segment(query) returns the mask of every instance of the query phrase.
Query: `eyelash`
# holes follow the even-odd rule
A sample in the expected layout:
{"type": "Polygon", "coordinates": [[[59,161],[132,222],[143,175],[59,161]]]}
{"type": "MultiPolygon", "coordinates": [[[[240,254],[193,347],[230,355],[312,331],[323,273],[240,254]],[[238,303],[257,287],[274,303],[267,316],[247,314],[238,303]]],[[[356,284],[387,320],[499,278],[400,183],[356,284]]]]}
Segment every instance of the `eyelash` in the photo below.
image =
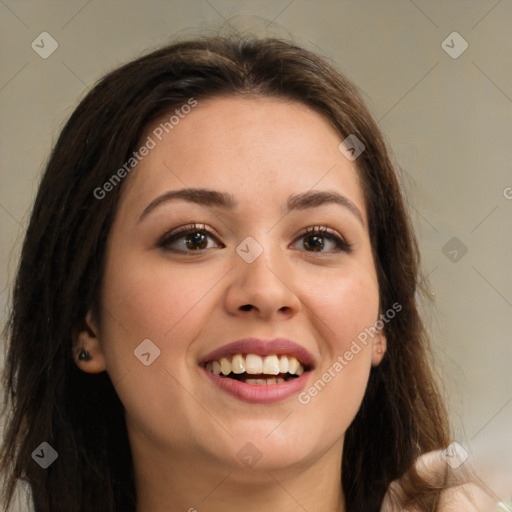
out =
{"type": "MultiPolygon", "coordinates": [[[[180,253],[201,253],[207,249],[186,250],[170,248],[171,243],[187,235],[192,235],[199,232],[215,239],[219,243],[216,236],[207,229],[205,224],[194,224],[185,225],[175,229],[163,236],[158,243],[158,246],[170,251],[180,253]]],[[[297,237],[295,241],[299,240],[302,237],[313,236],[313,235],[330,240],[335,244],[337,249],[334,251],[305,251],[308,252],[322,254],[331,254],[342,251],[349,253],[352,251],[352,246],[328,227],[324,226],[312,226],[307,228],[297,237]]]]}

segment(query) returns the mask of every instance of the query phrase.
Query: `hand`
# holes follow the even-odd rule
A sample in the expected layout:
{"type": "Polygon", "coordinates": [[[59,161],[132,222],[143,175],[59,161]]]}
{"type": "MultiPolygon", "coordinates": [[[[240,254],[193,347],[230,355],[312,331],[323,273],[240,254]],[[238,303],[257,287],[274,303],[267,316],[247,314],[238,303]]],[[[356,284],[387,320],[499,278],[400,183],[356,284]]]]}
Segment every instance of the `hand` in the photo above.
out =
{"type": "MultiPolygon", "coordinates": [[[[420,476],[429,483],[436,486],[444,484],[447,488],[442,491],[438,512],[496,512],[499,500],[487,493],[479,483],[467,462],[455,469],[451,468],[441,456],[442,450],[425,453],[415,461],[415,466],[420,476]]],[[[381,512],[400,512],[404,510],[402,503],[403,494],[399,479],[390,484],[381,508],[381,512]]],[[[409,510],[406,512],[416,512],[416,510],[409,510]]]]}

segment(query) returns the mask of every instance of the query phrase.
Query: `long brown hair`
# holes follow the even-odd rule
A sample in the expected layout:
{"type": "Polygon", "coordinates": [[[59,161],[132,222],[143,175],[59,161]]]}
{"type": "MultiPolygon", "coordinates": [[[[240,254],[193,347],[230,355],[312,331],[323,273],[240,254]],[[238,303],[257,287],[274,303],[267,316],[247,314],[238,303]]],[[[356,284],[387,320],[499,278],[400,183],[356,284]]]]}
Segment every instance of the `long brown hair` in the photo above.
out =
{"type": "Polygon", "coordinates": [[[408,502],[424,512],[437,509],[438,493],[419,478],[411,467],[420,454],[445,447],[449,441],[445,410],[432,374],[428,341],[416,302],[420,283],[418,251],[395,172],[382,135],[355,87],[320,56],[280,39],[213,37],[174,43],[127,64],[105,76],[79,104],[62,131],[49,160],[36,199],[22,251],[12,299],[12,313],[6,331],[9,345],[4,377],[7,418],[0,468],[6,475],[3,492],[7,509],[19,479],[29,483],[37,512],[134,512],[136,500],[134,476],[122,405],[106,372],[94,375],[80,371],[72,359],[72,332],[90,309],[99,310],[99,292],[105,260],[105,246],[123,185],[122,181],[100,200],[93,194],[130,158],[150,124],[193,98],[198,100],[221,95],[259,95],[296,100],[316,110],[329,120],[342,139],[354,133],[367,148],[356,160],[368,211],[370,236],[378,273],[381,309],[386,311],[398,302],[403,309],[385,328],[389,348],[381,364],[372,369],[362,405],[346,434],[342,462],[342,486],[348,512],[377,512],[390,482],[405,475],[408,502]],[[31,459],[31,452],[45,440],[58,452],[58,462],[44,471],[31,459]]]}

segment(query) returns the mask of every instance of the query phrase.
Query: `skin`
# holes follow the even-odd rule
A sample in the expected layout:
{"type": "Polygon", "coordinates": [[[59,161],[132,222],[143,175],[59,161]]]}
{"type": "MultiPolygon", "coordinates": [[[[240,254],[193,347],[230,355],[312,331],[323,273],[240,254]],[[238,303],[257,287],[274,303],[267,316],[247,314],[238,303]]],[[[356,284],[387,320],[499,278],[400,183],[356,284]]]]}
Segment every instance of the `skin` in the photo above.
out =
{"type": "MultiPolygon", "coordinates": [[[[240,337],[286,337],[305,347],[314,357],[315,366],[304,389],[308,388],[339,361],[364,329],[374,326],[380,312],[378,288],[368,232],[365,202],[356,167],[337,150],[341,139],[324,118],[302,104],[275,99],[231,97],[202,101],[153,148],[127,179],[109,238],[100,316],[96,318],[89,312],[75,340],[75,349],[86,348],[92,357],[89,361],[75,360],[83,371],[91,373],[107,371],[125,407],[128,431],[134,462],[138,500],[137,512],[216,512],[273,510],[345,511],[340,472],[344,434],[361,404],[371,366],[379,364],[387,348],[382,330],[359,351],[307,405],[293,397],[268,405],[247,403],[222,392],[205,377],[197,362],[209,352],[240,337]],[[147,206],[163,193],[187,187],[205,187],[231,194],[239,204],[233,211],[184,201],[162,203],[140,218],[147,206]],[[313,190],[335,191],[348,198],[360,213],[360,219],[348,208],[332,203],[284,214],[288,196],[313,190]],[[160,241],[167,232],[194,222],[206,225],[208,246],[201,251],[186,250],[184,236],[163,246],[160,241]],[[313,252],[302,232],[309,226],[327,226],[352,247],[350,252],[339,250],[331,238],[324,238],[323,252],[313,252]],[[264,251],[253,263],[246,263],[235,250],[247,236],[253,237],[264,251]],[[134,350],[147,338],[159,348],[160,356],[146,367],[134,355],[134,350]],[[249,442],[261,457],[255,465],[246,468],[236,454],[249,442]]],[[[452,488],[444,493],[439,512],[459,510],[492,511],[497,501],[471,480],[470,473],[449,472],[452,488]]],[[[416,465],[426,480],[445,475],[446,466],[439,451],[420,456],[416,465]]],[[[381,512],[399,512],[400,482],[392,482],[381,512]]],[[[151,135],[158,121],[143,138],[151,135]]]]}
{"type": "MultiPolygon", "coordinates": [[[[422,478],[436,486],[448,485],[449,487],[442,494],[439,506],[439,512],[496,512],[498,504],[497,495],[493,493],[491,489],[487,487],[482,479],[477,477],[478,468],[474,467],[471,460],[467,460],[460,465],[448,466],[443,457],[443,451],[437,450],[423,455],[416,460],[415,466],[422,478]]],[[[399,482],[395,481],[390,486],[381,508],[381,512],[401,512],[405,509],[399,504],[402,496],[402,490],[399,482]]],[[[416,509],[410,509],[410,512],[416,512],[416,509]]]]}
{"type": "Polygon", "coordinates": [[[225,344],[248,336],[266,339],[286,336],[311,352],[316,363],[307,383],[306,390],[346,352],[361,331],[374,325],[379,316],[379,293],[369,236],[364,197],[355,165],[337,149],[342,139],[321,115],[299,103],[279,99],[230,97],[199,101],[198,105],[163,138],[127,177],[108,242],[100,318],[88,314],[76,342],[90,352],[92,360],[76,362],[85,373],[107,371],[126,410],[126,419],[134,461],[139,512],[216,511],[260,511],[272,505],[272,510],[345,511],[340,470],[344,436],[362,401],[371,367],[380,363],[387,347],[382,331],[376,336],[305,406],[295,396],[273,404],[247,403],[220,391],[197,365],[202,356],[225,344]],[[162,193],[187,187],[203,187],[232,194],[239,205],[232,210],[180,201],[164,202],[139,219],[146,207],[162,193]],[[361,220],[347,207],[331,203],[285,214],[288,196],[311,191],[335,191],[349,199],[360,212],[361,220]],[[196,221],[212,233],[205,250],[179,253],[172,249],[186,249],[183,237],[166,247],[159,246],[160,239],[169,231],[196,221]],[[340,249],[327,237],[321,253],[308,249],[304,228],[325,225],[352,246],[351,253],[340,249]],[[239,256],[235,248],[249,235],[263,248],[263,253],[250,265],[239,256]],[[160,349],[160,356],[146,367],[133,354],[143,339],[149,339],[160,349]],[[245,467],[236,455],[250,441],[262,457],[253,467],[245,467]]]}

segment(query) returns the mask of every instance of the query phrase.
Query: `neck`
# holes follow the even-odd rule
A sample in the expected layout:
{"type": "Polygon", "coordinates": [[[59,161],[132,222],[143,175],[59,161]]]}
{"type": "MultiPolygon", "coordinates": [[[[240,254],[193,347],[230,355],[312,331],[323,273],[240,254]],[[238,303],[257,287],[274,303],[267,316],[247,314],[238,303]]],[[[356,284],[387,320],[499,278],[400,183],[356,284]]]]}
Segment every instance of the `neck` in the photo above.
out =
{"type": "Polygon", "coordinates": [[[137,512],[239,512],[242,507],[245,512],[259,512],[266,509],[287,512],[302,510],[310,512],[346,512],[341,485],[341,460],[342,440],[332,446],[330,450],[317,459],[306,463],[302,462],[287,468],[265,468],[263,461],[250,468],[245,468],[241,465],[227,465],[208,460],[206,455],[194,456],[188,451],[167,453],[131,439],[137,494],[137,512]]]}

